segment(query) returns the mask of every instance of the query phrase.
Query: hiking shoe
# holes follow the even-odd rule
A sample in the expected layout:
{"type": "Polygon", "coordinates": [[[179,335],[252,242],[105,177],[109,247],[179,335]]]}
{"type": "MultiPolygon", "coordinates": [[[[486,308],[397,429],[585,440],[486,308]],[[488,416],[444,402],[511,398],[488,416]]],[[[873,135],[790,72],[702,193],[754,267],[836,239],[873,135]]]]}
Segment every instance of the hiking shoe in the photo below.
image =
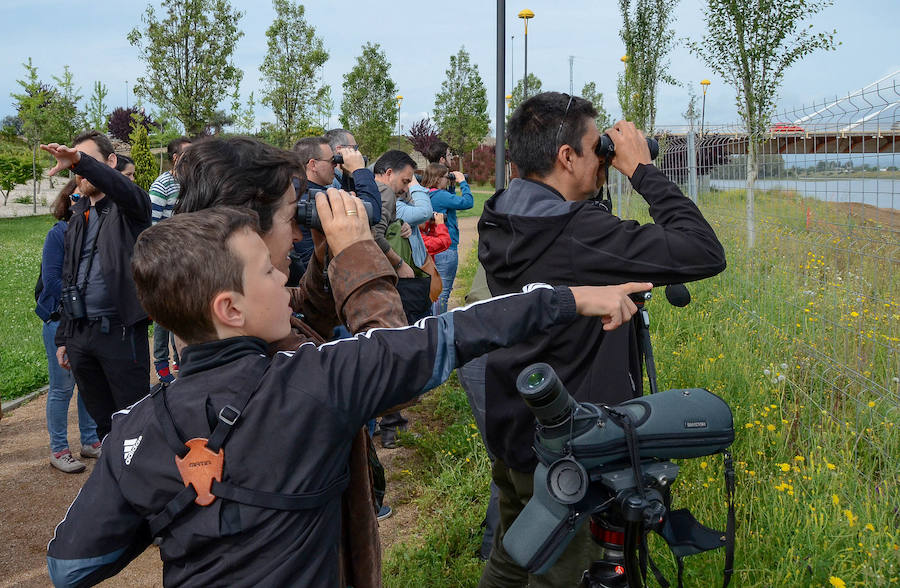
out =
{"type": "Polygon", "coordinates": [[[85,458],[98,459],[101,455],[101,442],[100,441],[88,446],[82,446],[80,453],[81,457],[85,458]]]}
{"type": "Polygon", "coordinates": [[[169,362],[167,361],[159,361],[155,363],[155,368],[160,382],[167,384],[174,382],[175,378],[171,371],[169,366],[169,362]]]}
{"type": "Polygon", "coordinates": [[[86,465],[72,456],[69,449],[64,450],[51,454],[50,461],[51,465],[63,472],[68,473],[78,473],[83,471],[86,469],[86,465]]]}
{"type": "Polygon", "coordinates": [[[382,505],[377,515],[377,520],[380,521],[384,520],[392,516],[393,512],[391,507],[387,505],[382,505]]]}
{"type": "Polygon", "coordinates": [[[395,449],[398,447],[397,438],[397,431],[393,429],[386,429],[382,428],[381,431],[381,444],[383,448],[388,449],[395,449]]]}

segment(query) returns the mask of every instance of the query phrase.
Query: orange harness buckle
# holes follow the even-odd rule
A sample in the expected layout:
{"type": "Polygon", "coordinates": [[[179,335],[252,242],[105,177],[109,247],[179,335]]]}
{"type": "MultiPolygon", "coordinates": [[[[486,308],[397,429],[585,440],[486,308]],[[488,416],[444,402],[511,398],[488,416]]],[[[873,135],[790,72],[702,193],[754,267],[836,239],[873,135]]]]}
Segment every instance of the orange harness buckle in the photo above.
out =
{"type": "Polygon", "coordinates": [[[224,451],[220,448],[217,453],[212,452],[206,445],[208,440],[204,438],[194,438],[184,443],[190,450],[183,458],[175,456],[175,461],[185,486],[192,485],[197,494],[194,502],[201,506],[207,506],[213,503],[217,497],[211,492],[212,480],[221,482],[224,460],[224,451]]]}

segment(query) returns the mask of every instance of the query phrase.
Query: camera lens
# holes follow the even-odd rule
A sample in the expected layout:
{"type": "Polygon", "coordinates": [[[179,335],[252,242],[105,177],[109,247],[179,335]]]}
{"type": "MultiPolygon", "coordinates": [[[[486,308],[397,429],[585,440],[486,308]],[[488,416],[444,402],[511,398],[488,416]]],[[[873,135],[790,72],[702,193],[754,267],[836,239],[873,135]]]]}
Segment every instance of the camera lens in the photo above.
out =
{"type": "Polygon", "coordinates": [[[333,164],[337,164],[339,165],[344,163],[343,155],[339,154],[334,154],[332,158],[332,162],[333,164]]]}
{"type": "Polygon", "coordinates": [[[575,402],[563,385],[552,367],[544,363],[538,363],[530,366],[522,371],[517,378],[517,388],[520,394],[540,424],[546,427],[555,426],[568,420],[574,410],[575,402]]]}

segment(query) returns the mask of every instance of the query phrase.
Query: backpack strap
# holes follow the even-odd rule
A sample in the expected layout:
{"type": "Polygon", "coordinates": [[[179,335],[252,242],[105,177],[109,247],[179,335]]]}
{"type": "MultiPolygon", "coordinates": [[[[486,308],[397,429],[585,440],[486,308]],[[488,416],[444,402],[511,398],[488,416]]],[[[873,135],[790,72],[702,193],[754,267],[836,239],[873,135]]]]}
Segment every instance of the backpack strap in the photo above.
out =
{"type": "MultiPolygon", "coordinates": [[[[251,506],[276,510],[308,510],[320,507],[335,496],[343,492],[349,482],[349,467],[328,486],[315,491],[295,494],[266,492],[242,487],[216,479],[211,481],[211,492],[214,498],[220,498],[251,506]]],[[[221,452],[250,398],[258,387],[247,387],[237,395],[232,404],[228,404],[219,411],[217,423],[209,439],[205,440],[206,449],[214,453],[221,452]]],[[[157,417],[168,445],[179,459],[188,455],[188,445],[173,419],[166,401],[167,385],[159,383],[151,393],[157,417]]],[[[148,522],[152,536],[157,537],[179,516],[198,501],[198,492],[193,483],[186,482],[186,486],[168,502],[162,511],[150,518],[148,522]]]]}

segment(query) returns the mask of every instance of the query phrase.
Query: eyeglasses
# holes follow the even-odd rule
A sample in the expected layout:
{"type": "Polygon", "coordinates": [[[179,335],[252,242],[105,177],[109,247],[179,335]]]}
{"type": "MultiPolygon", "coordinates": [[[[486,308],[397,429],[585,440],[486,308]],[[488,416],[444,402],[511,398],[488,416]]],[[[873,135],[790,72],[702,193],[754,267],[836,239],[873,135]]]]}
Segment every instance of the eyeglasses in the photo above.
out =
{"type": "Polygon", "coordinates": [[[340,145],[336,146],[339,148],[343,147],[352,149],[356,151],[360,150],[359,149],[359,145],[358,144],[354,144],[352,145],[340,145]]]}
{"type": "Polygon", "coordinates": [[[336,165],[338,164],[332,160],[334,159],[328,159],[312,158],[313,161],[319,161],[327,163],[330,165],[336,165]]]}
{"type": "Polygon", "coordinates": [[[563,127],[565,123],[569,109],[573,101],[574,96],[570,96],[565,110],[564,115],[559,125],[556,135],[556,144],[559,145],[560,134],[563,127]]]}

